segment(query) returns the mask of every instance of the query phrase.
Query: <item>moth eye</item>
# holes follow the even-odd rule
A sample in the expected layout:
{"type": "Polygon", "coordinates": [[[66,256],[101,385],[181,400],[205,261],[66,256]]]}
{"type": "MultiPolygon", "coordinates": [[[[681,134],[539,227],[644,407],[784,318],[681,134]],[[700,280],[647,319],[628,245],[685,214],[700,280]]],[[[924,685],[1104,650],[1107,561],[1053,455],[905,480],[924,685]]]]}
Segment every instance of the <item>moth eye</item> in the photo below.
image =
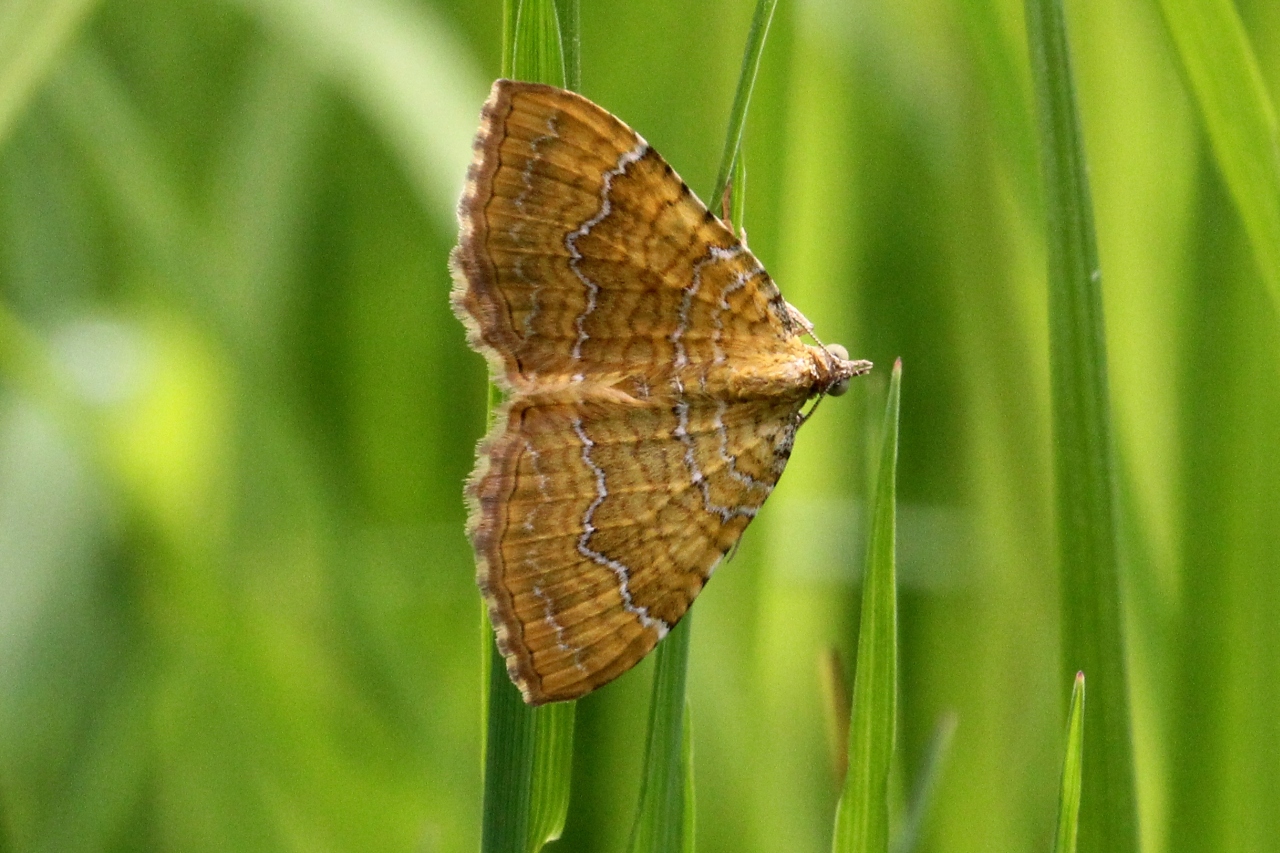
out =
{"type": "Polygon", "coordinates": [[[850,382],[849,378],[844,378],[833,384],[826,392],[829,396],[837,397],[841,396],[847,392],[850,382]]]}
{"type": "MultiPolygon", "coordinates": [[[[842,360],[846,361],[850,358],[847,349],[843,346],[839,344],[832,344],[827,347],[830,354],[842,360]]],[[[844,391],[838,392],[830,392],[837,396],[844,391]]]]}

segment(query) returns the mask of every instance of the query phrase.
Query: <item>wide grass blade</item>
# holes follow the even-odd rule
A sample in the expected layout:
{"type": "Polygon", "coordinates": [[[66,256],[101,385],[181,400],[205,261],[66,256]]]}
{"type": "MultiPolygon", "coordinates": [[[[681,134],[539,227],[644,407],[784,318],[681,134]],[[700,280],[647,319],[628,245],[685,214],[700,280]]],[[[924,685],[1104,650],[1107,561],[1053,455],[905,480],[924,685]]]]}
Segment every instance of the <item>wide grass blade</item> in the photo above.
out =
{"type": "Polygon", "coordinates": [[[901,360],[894,365],[890,382],[868,545],[849,736],[848,764],[843,791],[837,808],[832,853],[885,853],[888,849],[888,784],[895,732],[897,664],[897,609],[895,567],[896,506],[895,501],[901,378],[901,360]]]}
{"type": "Polygon", "coordinates": [[[572,775],[572,758],[576,703],[564,701],[535,709],[534,760],[532,798],[530,814],[529,850],[538,851],[548,842],[561,837],[567,817],[572,775]]]}
{"type": "Polygon", "coordinates": [[[1066,749],[1061,780],[1059,800],[1058,828],[1054,850],[1058,853],[1075,853],[1077,842],[1077,830],[1082,781],[1085,678],[1082,672],[1077,674],[1072,691],[1068,724],[1066,749]]]}
{"type": "Polygon", "coordinates": [[[531,819],[536,755],[537,710],[526,705],[508,677],[504,661],[494,645],[489,666],[488,693],[486,705],[487,727],[485,736],[484,791],[481,846],[482,853],[527,853],[533,832],[531,819]]]}
{"type": "Polygon", "coordinates": [[[558,703],[534,708],[527,706],[508,677],[503,659],[493,644],[488,669],[488,689],[485,703],[486,717],[482,838],[481,851],[510,853],[540,850],[546,843],[560,837],[566,820],[570,791],[573,737],[576,703],[558,703]]]}
{"type": "Polygon", "coordinates": [[[53,68],[56,60],[97,4],[96,0],[11,0],[0,7],[0,145],[5,140],[15,120],[45,77],[53,68]]]}
{"type": "Polygon", "coordinates": [[[514,27],[514,47],[512,55],[512,71],[515,79],[540,82],[562,87],[566,84],[565,59],[559,19],[554,0],[523,0],[516,11],[514,27]]]}
{"type": "MultiPolygon", "coordinates": [[[[573,736],[576,711],[575,702],[557,703],[534,708],[526,705],[507,675],[504,663],[494,644],[490,656],[488,685],[482,842],[482,853],[522,853],[539,850],[548,842],[559,838],[566,822],[571,785],[573,736]]],[[[504,72],[515,78],[559,85],[578,80],[576,49],[571,66],[566,66],[558,14],[553,0],[526,0],[504,6],[505,34],[512,38],[504,47],[504,72]]],[[[490,384],[490,408],[497,394],[490,384]]],[[[576,3],[572,13],[576,21],[576,3]]]]}
{"type": "Polygon", "coordinates": [[[663,853],[692,848],[692,838],[686,837],[686,828],[693,816],[685,814],[686,805],[692,805],[692,791],[685,791],[693,779],[685,761],[691,756],[690,733],[684,718],[687,702],[685,694],[691,614],[686,614],[659,646],[656,653],[655,671],[639,805],[628,848],[631,853],[663,853]]]}
{"type": "Polygon", "coordinates": [[[1256,260],[1276,308],[1280,312],[1280,131],[1273,103],[1235,5],[1229,0],[1161,0],[1160,6],[1212,146],[1214,157],[1245,227],[1256,260]]]}
{"type": "Polygon", "coordinates": [[[1047,229],[1051,394],[1061,594],[1062,664],[1068,677],[1087,670],[1096,687],[1085,744],[1090,770],[1083,789],[1080,834],[1084,851],[1136,853],[1138,846],[1132,747],[1116,530],[1115,479],[1100,272],[1088,179],[1060,0],[1026,0],[1026,22],[1039,122],[1047,229]]]}
{"type": "MultiPolygon", "coordinates": [[[[560,0],[554,4],[562,53],[564,88],[576,91],[581,87],[580,38],[580,0],[560,0]]],[[[515,60],[516,40],[515,36],[519,14],[528,3],[523,3],[518,0],[503,0],[502,10],[503,20],[503,51],[501,71],[503,77],[511,78],[517,74],[515,60]]],[[[523,77],[519,79],[541,79],[530,77],[523,77]]]]}

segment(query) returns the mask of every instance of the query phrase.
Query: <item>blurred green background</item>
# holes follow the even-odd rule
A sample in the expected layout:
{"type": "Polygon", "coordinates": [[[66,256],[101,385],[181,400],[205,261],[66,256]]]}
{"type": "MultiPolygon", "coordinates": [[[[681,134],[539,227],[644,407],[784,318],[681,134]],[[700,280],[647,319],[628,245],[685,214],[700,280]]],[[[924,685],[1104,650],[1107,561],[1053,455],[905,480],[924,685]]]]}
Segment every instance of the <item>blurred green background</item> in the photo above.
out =
{"type": "MultiPolygon", "coordinates": [[[[485,422],[486,376],[447,305],[453,214],[482,100],[500,64],[499,0],[2,0],[0,21],[0,851],[475,850],[479,841],[482,632],[460,489],[485,422]]],[[[807,425],[782,485],[696,608],[690,676],[700,851],[827,850],[837,794],[818,661],[830,645],[851,661],[862,549],[861,511],[889,364],[904,357],[900,483],[901,788],[910,786],[937,721],[953,711],[959,724],[922,850],[1046,850],[1051,842],[1067,689],[1060,681],[1050,475],[1043,230],[1021,4],[1016,0],[782,0],[766,48],[746,137],[746,225],[752,248],[822,335],[881,367],[807,425]]],[[[1280,338],[1275,307],[1266,295],[1153,0],[1068,4],[1098,225],[1121,487],[1126,602],[1142,833],[1146,851],[1280,851],[1280,338]]],[[[700,193],[713,183],[752,3],[594,0],[582,7],[583,92],[637,128],[700,193]]],[[[573,796],[562,851],[615,851],[624,847],[636,802],[651,670],[649,662],[578,704],[573,796]]],[[[1280,90],[1280,3],[1236,3],[1272,94],[1280,90]]]]}

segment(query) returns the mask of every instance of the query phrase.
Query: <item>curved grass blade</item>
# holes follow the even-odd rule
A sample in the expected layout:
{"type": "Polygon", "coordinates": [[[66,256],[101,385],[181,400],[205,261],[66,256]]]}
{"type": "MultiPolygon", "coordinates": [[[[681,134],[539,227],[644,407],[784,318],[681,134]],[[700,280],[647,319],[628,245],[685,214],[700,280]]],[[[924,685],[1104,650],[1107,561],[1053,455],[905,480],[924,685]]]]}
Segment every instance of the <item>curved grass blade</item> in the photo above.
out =
{"type": "MultiPolygon", "coordinates": [[[[488,631],[489,659],[482,838],[482,853],[523,853],[540,850],[546,843],[560,837],[566,820],[571,787],[573,733],[576,714],[576,702],[557,703],[534,708],[527,706],[507,675],[505,665],[488,631]]],[[[504,33],[512,38],[504,47],[504,72],[518,79],[565,85],[566,65],[556,8],[552,0],[525,0],[512,8],[504,4],[504,20],[512,24],[504,33]]],[[[497,396],[491,382],[489,390],[491,412],[497,396]]],[[[576,60],[572,77],[577,77],[576,60]]]]}
{"type": "Polygon", "coordinates": [[[1218,166],[1245,227],[1254,256],[1277,310],[1280,311],[1280,126],[1257,61],[1237,11],[1231,0],[1160,0],[1163,16],[1176,48],[1186,80],[1195,99],[1218,166]]]}
{"type": "Polygon", "coordinates": [[[6,139],[10,129],[30,98],[53,67],[58,57],[96,6],[96,0],[12,0],[0,8],[0,144],[6,139]]]}
{"type": "Polygon", "coordinates": [[[740,149],[748,109],[769,27],[777,4],[777,0],[758,0],[748,34],[740,75],[731,111],[724,149],[717,178],[712,192],[707,198],[708,204],[715,208],[728,183],[740,149]]]}
{"type": "Polygon", "coordinates": [[[297,48],[322,75],[336,83],[371,120],[406,170],[412,186],[439,227],[448,231],[456,226],[455,207],[470,157],[479,103],[488,87],[471,54],[432,4],[411,3],[404,0],[224,0],[258,20],[269,33],[297,48]]]}
{"type": "Polygon", "coordinates": [[[895,552],[896,516],[895,500],[901,377],[901,360],[894,365],[889,388],[868,545],[849,736],[848,763],[844,786],[836,814],[832,853],[885,853],[888,849],[888,784],[895,732],[897,660],[895,552]]]}
{"type": "Polygon", "coordinates": [[[1110,408],[1098,257],[1087,172],[1060,0],[1026,0],[1026,21],[1039,124],[1047,229],[1051,391],[1061,587],[1062,664],[1067,675],[1089,671],[1097,692],[1085,743],[1092,772],[1083,787],[1080,832],[1084,850],[1137,853],[1138,839],[1127,677],[1121,606],[1110,408]]]}
{"type": "Polygon", "coordinates": [[[1057,836],[1054,849],[1056,853],[1075,853],[1077,842],[1078,818],[1081,794],[1082,774],[1085,681],[1083,671],[1076,675],[1072,692],[1068,723],[1067,738],[1060,788],[1057,836]]]}

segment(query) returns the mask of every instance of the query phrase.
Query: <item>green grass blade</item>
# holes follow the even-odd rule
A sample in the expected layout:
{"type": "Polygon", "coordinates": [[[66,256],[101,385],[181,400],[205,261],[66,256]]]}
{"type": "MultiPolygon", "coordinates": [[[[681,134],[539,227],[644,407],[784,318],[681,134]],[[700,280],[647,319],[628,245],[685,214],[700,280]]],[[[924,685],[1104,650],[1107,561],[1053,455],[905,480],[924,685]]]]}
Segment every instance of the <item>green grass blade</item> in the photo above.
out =
{"type": "Polygon", "coordinates": [[[505,664],[494,645],[488,667],[487,722],[485,735],[484,794],[481,850],[485,853],[524,853],[540,850],[546,843],[559,838],[565,824],[570,792],[572,753],[576,703],[558,703],[532,708],[526,704],[508,677],[505,664]]]}
{"type": "MultiPolygon", "coordinates": [[[[565,825],[571,788],[573,736],[576,713],[575,702],[557,703],[534,708],[526,705],[507,675],[505,664],[494,645],[490,656],[488,685],[482,841],[482,853],[522,853],[539,850],[548,842],[559,838],[565,825]]],[[[510,56],[512,77],[563,86],[565,82],[565,59],[556,9],[552,0],[526,0],[508,13],[509,5],[504,5],[504,20],[514,15],[514,23],[503,30],[513,38],[504,47],[504,64],[510,56]]],[[[497,395],[491,383],[489,396],[491,409],[497,395]]]]}
{"type": "Polygon", "coordinates": [[[1085,680],[1082,672],[1077,674],[1072,691],[1068,723],[1067,740],[1060,787],[1058,828],[1054,850],[1058,853],[1075,853],[1077,845],[1078,818],[1080,805],[1082,774],[1085,680]]]}
{"type": "Polygon", "coordinates": [[[539,850],[548,842],[558,839],[562,834],[567,816],[572,774],[572,757],[576,702],[563,702],[540,707],[534,711],[535,725],[535,744],[529,846],[529,850],[539,850]]]}
{"type": "Polygon", "coordinates": [[[505,78],[512,78],[514,66],[515,34],[516,19],[520,0],[503,0],[502,7],[502,43],[501,76],[505,78]]]}
{"type": "Polygon", "coordinates": [[[696,809],[693,770],[693,754],[691,705],[686,697],[683,722],[683,739],[682,754],[684,799],[683,808],[683,840],[682,853],[693,853],[695,848],[696,830],[696,809]]]}
{"type": "Polygon", "coordinates": [[[534,708],[527,705],[509,678],[502,658],[493,644],[488,665],[488,688],[485,701],[486,725],[484,740],[484,793],[481,848],[484,853],[522,853],[540,850],[546,843],[560,837],[566,821],[571,788],[573,735],[576,713],[576,702],[555,703],[534,708]]]}
{"type": "Polygon", "coordinates": [[[66,45],[70,42],[96,5],[96,0],[12,0],[0,8],[0,144],[8,137],[8,133],[30,98],[53,67],[56,59],[66,45]]]}
{"type": "Polygon", "coordinates": [[[833,846],[834,853],[885,853],[888,849],[888,785],[895,730],[897,650],[895,556],[896,513],[895,500],[901,377],[901,361],[896,362],[892,373],[885,415],[864,582],[849,737],[848,764],[843,791],[837,809],[833,846]]]}
{"type": "Polygon", "coordinates": [[[580,0],[559,0],[556,4],[562,47],[565,78],[565,87],[576,91],[581,89],[580,22],[580,0]]]}
{"type": "Polygon", "coordinates": [[[778,0],[758,0],[748,34],[740,75],[730,116],[724,149],[714,188],[706,200],[711,209],[718,212],[720,199],[729,180],[740,148],[749,104],[759,66],[765,40],[778,0]]]}
{"type": "Polygon", "coordinates": [[[1280,133],[1275,110],[1242,22],[1231,0],[1160,0],[1163,15],[1196,102],[1218,166],[1242,220],[1256,261],[1275,305],[1280,311],[1280,133]]]}
{"type": "Polygon", "coordinates": [[[943,715],[937,724],[925,752],[925,760],[919,776],[915,783],[901,828],[894,836],[892,847],[894,853],[913,853],[920,841],[921,835],[934,803],[934,798],[948,757],[950,753],[959,719],[953,711],[943,715]]]}
{"type": "MultiPolygon", "coordinates": [[[[683,815],[687,804],[692,809],[693,790],[680,790],[693,782],[691,768],[686,773],[681,766],[682,755],[691,762],[691,744],[683,743],[689,732],[683,721],[690,621],[688,613],[660,645],[657,653],[641,795],[629,847],[630,851],[666,851],[692,847],[693,837],[685,837],[685,823],[692,827],[693,815],[683,815]]],[[[737,159],[747,112],[765,38],[777,0],[759,0],[748,37],[716,184],[706,201],[712,210],[718,212],[720,201],[737,159]]],[[[742,195],[740,187],[732,203],[736,211],[741,211],[742,195]]]]}
{"type": "Polygon", "coordinates": [[[1040,131],[1047,229],[1051,394],[1061,589],[1062,657],[1067,675],[1086,670],[1094,681],[1096,696],[1085,741],[1091,772],[1083,788],[1081,834],[1083,850],[1134,853],[1138,850],[1132,744],[1120,594],[1110,410],[1099,268],[1091,200],[1061,5],[1057,0],[1026,0],[1026,20],[1040,131]]]}
{"type": "Polygon", "coordinates": [[[517,9],[514,28],[514,46],[512,54],[512,72],[516,79],[541,82],[561,87],[566,86],[565,58],[560,28],[560,20],[553,0],[522,0],[517,9]]]}
{"type": "Polygon", "coordinates": [[[661,853],[684,849],[692,840],[683,838],[688,817],[684,814],[686,802],[691,802],[692,793],[684,790],[691,776],[685,769],[685,759],[692,748],[684,743],[689,734],[683,716],[687,703],[685,692],[692,613],[687,613],[658,647],[655,657],[655,675],[651,703],[639,803],[628,849],[632,853],[661,853]]]}
{"type": "MultiPolygon", "coordinates": [[[[747,179],[745,161],[742,156],[736,156],[732,172],[732,193],[730,201],[730,213],[731,221],[740,237],[744,234],[743,224],[745,217],[745,198],[747,179]]],[[[719,199],[715,203],[719,205],[719,199]]]]}
{"type": "Polygon", "coordinates": [[[533,832],[531,820],[536,753],[536,709],[527,706],[508,677],[505,664],[494,645],[491,657],[487,706],[487,727],[485,743],[484,791],[481,850],[485,853],[526,853],[533,832]]]}

